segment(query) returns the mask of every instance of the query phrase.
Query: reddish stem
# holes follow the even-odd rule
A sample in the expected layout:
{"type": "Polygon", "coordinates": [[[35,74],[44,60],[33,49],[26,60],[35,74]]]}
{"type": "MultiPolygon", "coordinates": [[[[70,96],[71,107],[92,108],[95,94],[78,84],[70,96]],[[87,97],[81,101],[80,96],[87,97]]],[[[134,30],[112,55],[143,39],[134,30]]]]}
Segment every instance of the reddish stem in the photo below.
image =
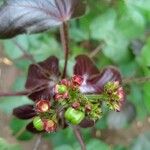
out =
{"type": "Polygon", "coordinates": [[[65,22],[61,25],[60,30],[60,32],[61,40],[65,55],[65,60],[63,72],[62,77],[63,78],[67,77],[66,76],[67,67],[69,54],[69,39],[68,30],[68,26],[67,22],[65,22]]]}
{"type": "Polygon", "coordinates": [[[43,85],[39,85],[34,87],[33,89],[27,90],[16,92],[1,92],[0,90],[0,97],[4,97],[5,95],[5,97],[14,96],[28,96],[35,92],[37,92],[45,89],[45,87],[46,89],[48,85],[44,83],[43,85]]]}
{"type": "Polygon", "coordinates": [[[83,138],[81,134],[80,128],[76,126],[74,128],[73,126],[74,133],[76,136],[76,137],[80,144],[81,148],[81,150],[86,150],[86,148],[85,144],[83,140],[83,138]]]}
{"type": "Polygon", "coordinates": [[[4,97],[15,96],[25,96],[29,94],[29,91],[23,91],[19,92],[0,92],[0,97],[4,97]]]}
{"type": "Polygon", "coordinates": [[[150,82],[150,76],[146,76],[148,77],[134,77],[124,78],[123,80],[123,84],[138,83],[136,84],[140,83],[139,84],[143,83],[150,82]]]}

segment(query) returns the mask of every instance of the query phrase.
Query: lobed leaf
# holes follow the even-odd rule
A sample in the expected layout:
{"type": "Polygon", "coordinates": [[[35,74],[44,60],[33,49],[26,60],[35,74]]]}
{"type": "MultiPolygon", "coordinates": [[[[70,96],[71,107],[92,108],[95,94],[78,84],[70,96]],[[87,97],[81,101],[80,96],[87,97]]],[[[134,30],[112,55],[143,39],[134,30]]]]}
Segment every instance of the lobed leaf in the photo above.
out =
{"type": "Polygon", "coordinates": [[[70,20],[72,18],[78,17],[84,14],[85,10],[85,4],[80,0],[7,0],[0,8],[0,37],[1,39],[6,38],[10,38],[23,33],[36,33],[44,31],[49,29],[50,27],[57,26],[66,21],[70,20]]]}

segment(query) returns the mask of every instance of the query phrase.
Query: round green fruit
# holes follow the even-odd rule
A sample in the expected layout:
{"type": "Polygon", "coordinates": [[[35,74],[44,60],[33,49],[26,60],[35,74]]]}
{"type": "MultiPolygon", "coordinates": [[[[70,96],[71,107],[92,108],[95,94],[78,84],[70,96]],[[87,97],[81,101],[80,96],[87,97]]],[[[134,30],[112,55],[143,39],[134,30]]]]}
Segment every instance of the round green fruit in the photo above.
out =
{"type": "Polygon", "coordinates": [[[85,117],[85,113],[81,111],[77,110],[73,109],[75,108],[70,107],[66,110],[65,115],[65,119],[70,122],[70,123],[74,125],[78,125],[84,118],[85,117]]]}
{"type": "Polygon", "coordinates": [[[65,94],[63,93],[67,92],[67,87],[64,85],[58,85],[58,93],[61,94],[65,94]]]}
{"type": "Polygon", "coordinates": [[[36,130],[40,131],[44,130],[44,126],[43,122],[39,116],[38,116],[34,118],[33,121],[33,125],[36,130]]]}

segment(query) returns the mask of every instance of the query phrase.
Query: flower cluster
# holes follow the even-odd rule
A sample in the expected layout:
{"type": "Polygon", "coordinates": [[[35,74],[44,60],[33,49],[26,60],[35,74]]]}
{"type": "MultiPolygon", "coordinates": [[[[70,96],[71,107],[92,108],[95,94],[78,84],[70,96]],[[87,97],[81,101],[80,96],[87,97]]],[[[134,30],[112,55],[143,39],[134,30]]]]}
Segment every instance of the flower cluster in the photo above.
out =
{"type": "Polygon", "coordinates": [[[88,56],[84,55],[80,55],[76,57],[76,61],[75,65],[73,69],[73,74],[71,78],[60,79],[59,63],[57,58],[53,56],[50,57],[44,61],[37,64],[32,64],[29,68],[27,80],[25,85],[26,89],[31,91],[28,97],[34,101],[34,105],[24,105],[14,109],[13,114],[17,117],[21,119],[31,119],[31,122],[27,126],[27,130],[28,130],[34,133],[45,132],[54,132],[60,128],[64,128],[67,124],[78,125],[82,127],[89,127],[93,126],[98,119],[102,116],[102,109],[103,103],[106,103],[110,109],[120,111],[122,105],[124,100],[124,92],[121,86],[121,76],[119,72],[116,68],[112,67],[108,67],[100,71],[91,60],[88,56]]]}
{"type": "Polygon", "coordinates": [[[105,85],[104,89],[106,97],[108,97],[107,102],[106,102],[110,109],[113,110],[120,111],[125,99],[125,96],[123,88],[119,85],[119,82],[115,81],[117,82],[109,82],[105,85]]]}
{"type": "Polygon", "coordinates": [[[84,118],[87,118],[92,120],[95,121],[101,117],[101,111],[100,102],[98,101],[94,101],[94,103],[89,99],[87,95],[80,92],[80,89],[79,89],[83,82],[83,78],[82,77],[78,75],[74,75],[71,79],[71,80],[64,79],[59,83],[61,84],[56,84],[55,88],[55,92],[56,94],[54,97],[55,100],[58,101],[61,107],[67,108],[67,110],[65,112],[65,119],[71,123],[75,125],[79,124],[84,118]]]}

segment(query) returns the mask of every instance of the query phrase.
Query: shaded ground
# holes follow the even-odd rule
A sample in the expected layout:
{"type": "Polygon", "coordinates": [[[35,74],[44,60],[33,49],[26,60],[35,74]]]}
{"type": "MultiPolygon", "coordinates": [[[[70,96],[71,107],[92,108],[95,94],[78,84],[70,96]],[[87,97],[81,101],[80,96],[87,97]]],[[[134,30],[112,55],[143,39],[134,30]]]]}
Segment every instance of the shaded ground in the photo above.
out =
{"type": "Polygon", "coordinates": [[[99,139],[102,139],[103,140],[110,145],[116,145],[121,144],[127,146],[131,144],[135,138],[139,136],[141,133],[145,133],[150,131],[150,116],[146,118],[143,122],[139,121],[136,121],[136,120],[131,124],[129,128],[116,130],[108,130],[110,129],[99,131],[101,130],[93,130],[93,136],[99,139]]]}

